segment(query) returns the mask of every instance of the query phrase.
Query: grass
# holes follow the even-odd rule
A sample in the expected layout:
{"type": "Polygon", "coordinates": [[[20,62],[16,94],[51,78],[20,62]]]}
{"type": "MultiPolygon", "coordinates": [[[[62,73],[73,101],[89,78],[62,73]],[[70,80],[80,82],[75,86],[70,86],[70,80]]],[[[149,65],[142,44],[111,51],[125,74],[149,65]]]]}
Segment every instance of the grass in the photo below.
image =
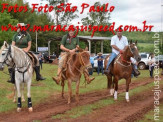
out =
{"type": "MultiPolygon", "coordinates": [[[[154,122],[154,111],[152,110],[150,111],[146,114],[144,116],[142,120],[136,121],[139,122],[154,122]]],[[[160,110],[159,114],[159,118],[158,122],[162,122],[163,118],[163,104],[162,102],[159,106],[160,110]]]]}
{"type": "MultiPolygon", "coordinates": [[[[43,64],[43,70],[41,70],[41,74],[47,79],[45,81],[41,81],[39,82],[35,81],[35,74],[33,77],[32,85],[31,89],[31,93],[32,101],[34,106],[40,103],[44,102],[45,99],[52,95],[61,93],[61,86],[55,84],[51,77],[54,76],[56,76],[57,70],[57,65],[43,64]]],[[[12,103],[13,97],[13,85],[6,82],[8,79],[10,77],[2,72],[0,72],[0,80],[1,78],[0,87],[0,95],[1,99],[0,106],[0,113],[5,112],[7,112],[16,109],[16,104],[14,103],[12,103]]],[[[96,72],[95,71],[93,75],[95,78],[95,80],[85,88],[83,87],[84,85],[84,78],[83,75],[81,79],[80,90],[80,94],[83,93],[95,91],[99,90],[106,89],[107,86],[106,77],[101,75],[98,76],[96,72]]],[[[147,77],[149,77],[149,72],[146,70],[142,70],[141,73],[140,77],[136,79],[137,78],[133,78],[132,81],[133,82],[137,82],[141,79],[147,77]]],[[[27,102],[23,103],[23,107],[27,107],[27,102]]],[[[125,83],[124,80],[122,80],[118,83],[121,84],[125,83]]],[[[73,83],[72,86],[73,89],[75,89],[75,83],[73,83]]],[[[65,87],[65,92],[67,92],[67,83],[65,87]]],[[[24,96],[26,97],[26,87],[25,90],[24,96]]],[[[6,67],[4,72],[7,72],[7,68],[6,67]]]]}

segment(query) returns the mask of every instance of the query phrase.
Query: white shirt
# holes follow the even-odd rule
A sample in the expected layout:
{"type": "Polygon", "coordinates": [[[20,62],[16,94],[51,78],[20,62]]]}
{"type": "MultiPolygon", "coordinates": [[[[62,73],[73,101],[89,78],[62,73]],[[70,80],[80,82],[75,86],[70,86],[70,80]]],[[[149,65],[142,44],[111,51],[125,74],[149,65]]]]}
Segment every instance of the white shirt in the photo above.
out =
{"type": "MultiPolygon", "coordinates": [[[[122,36],[120,40],[119,39],[117,35],[116,35],[112,37],[111,40],[111,46],[114,45],[115,45],[121,50],[123,50],[125,47],[126,45],[127,47],[128,43],[127,37],[123,36],[122,36]]],[[[118,51],[113,48],[112,47],[112,52],[116,53],[118,56],[119,52],[120,51],[118,51]]]]}
{"type": "Polygon", "coordinates": [[[136,62],[136,58],[135,60],[132,56],[130,59],[133,64],[136,64],[137,60],[136,62]]]}

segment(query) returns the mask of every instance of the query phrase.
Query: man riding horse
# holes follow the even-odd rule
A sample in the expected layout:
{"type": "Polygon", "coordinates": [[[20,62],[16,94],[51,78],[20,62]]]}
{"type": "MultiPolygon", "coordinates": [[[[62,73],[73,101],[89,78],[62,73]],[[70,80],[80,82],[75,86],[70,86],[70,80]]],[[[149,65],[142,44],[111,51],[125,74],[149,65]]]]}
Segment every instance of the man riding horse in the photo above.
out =
{"type": "MultiPolygon", "coordinates": [[[[22,23],[18,23],[17,26],[18,30],[17,28],[17,33],[15,34],[13,38],[12,43],[13,46],[17,46],[19,48],[23,49],[23,51],[26,51],[24,52],[29,53],[28,55],[35,57],[34,54],[33,54],[30,52],[32,40],[30,34],[24,30],[20,29],[26,26],[26,24],[22,23]]],[[[41,80],[45,80],[45,78],[43,78],[40,74],[40,69],[39,62],[36,57],[37,63],[36,61],[36,66],[34,66],[34,69],[36,73],[36,79],[37,81],[41,80]]],[[[11,67],[7,70],[9,70],[10,78],[12,79],[8,80],[8,82],[13,83],[15,83],[15,71],[14,67],[11,67]]]]}
{"type": "MultiPolygon", "coordinates": [[[[63,36],[61,43],[61,44],[60,48],[63,52],[61,56],[61,60],[60,58],[59,63],[57,77],[52,77],[53,81],[54,80],[58,85],[60,81],[62,76],[62,71],[65,69],[67,60],[69,57],[69,55],[74,53],[78,50],[79,44],[79,39],[76,35],[76,37],[74,37],[74,31],[72,30],[70,30],[68,34],[63,36]]],[[[94,78],[89,78],[89,75],[87,70],[85,68],[83,72],[84,74],[84,76],[87,82],[88,83],[89,83],[96,78],[92,77],[94,78]]]]}
{"type": "MultiPolygon", "coordinates": [[[[123,54],[124,50],[127,48],[128,44],[128,42],[127,37],[123,36],[122,35],[122,30],[123,29],[119,28],[117,30],[117,35],[116,35],[111,38],[111,42],[112,52],[110,57],[109,58],[106,69],[104,72],[107,76],[107,74],[110,74],[111,67],[110,69],[109,67],[113,60],[117,57],[119,53],[122,54],[123,54]]],[[[133,65],[134,76],[136,76],[140,75],[140,73],[133,65]]]]}

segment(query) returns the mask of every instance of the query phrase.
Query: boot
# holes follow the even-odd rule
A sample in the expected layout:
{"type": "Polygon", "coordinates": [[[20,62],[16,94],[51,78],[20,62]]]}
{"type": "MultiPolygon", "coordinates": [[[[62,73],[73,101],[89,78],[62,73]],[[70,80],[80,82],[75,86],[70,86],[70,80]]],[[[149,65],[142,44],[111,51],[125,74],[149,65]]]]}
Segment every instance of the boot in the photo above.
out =
{"type": "Polygon", "coordinates": [[[10,77],[10,79],[6,82],[13,83],[14,85],[15,81],[15,69],[14,68],[10,68],[8,69],[10,77]]]}
{"type": "Polygon", "coordinates": [[[93,77],[94,78],[89,78],[89,75],[87,71],[84,71],[84,76],[88,84],[90,84],[92,80],[93,81],[95,78],[93,77]]]}
{"type": "Polygon", "coordinates": [[[34,68],[36,75],[36,79],[37,81],[41,80],[45,80],[47,78],[43,78],[40,73],[40,66],[38,66],[34,67],[34,68]]]}
{"type": "Polygon", "coordinates": [[[52,78],[56,83],[57,84],[59,85],[59,83],[61,79],[61,75],[57,75],[57,77],[52,77],[52,78]]]}
{"type": "Polygon", "coordinates": [[[140,72],[136,69],[133,67],[134,75],[136,77],[140,75],[140,72]]]}

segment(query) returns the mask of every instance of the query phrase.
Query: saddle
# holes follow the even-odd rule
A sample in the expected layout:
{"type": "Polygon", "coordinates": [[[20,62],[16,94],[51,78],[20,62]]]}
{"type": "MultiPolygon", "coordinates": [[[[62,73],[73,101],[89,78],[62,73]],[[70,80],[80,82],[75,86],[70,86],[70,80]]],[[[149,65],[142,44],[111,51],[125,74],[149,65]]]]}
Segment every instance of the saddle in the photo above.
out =
{"type": "Polygon", "coordinates": [[[26,53],[28,55],[32,62],[33,67],[37,65],[38,60],[36,56],[31,52],[30,51],[26,53]]]}

